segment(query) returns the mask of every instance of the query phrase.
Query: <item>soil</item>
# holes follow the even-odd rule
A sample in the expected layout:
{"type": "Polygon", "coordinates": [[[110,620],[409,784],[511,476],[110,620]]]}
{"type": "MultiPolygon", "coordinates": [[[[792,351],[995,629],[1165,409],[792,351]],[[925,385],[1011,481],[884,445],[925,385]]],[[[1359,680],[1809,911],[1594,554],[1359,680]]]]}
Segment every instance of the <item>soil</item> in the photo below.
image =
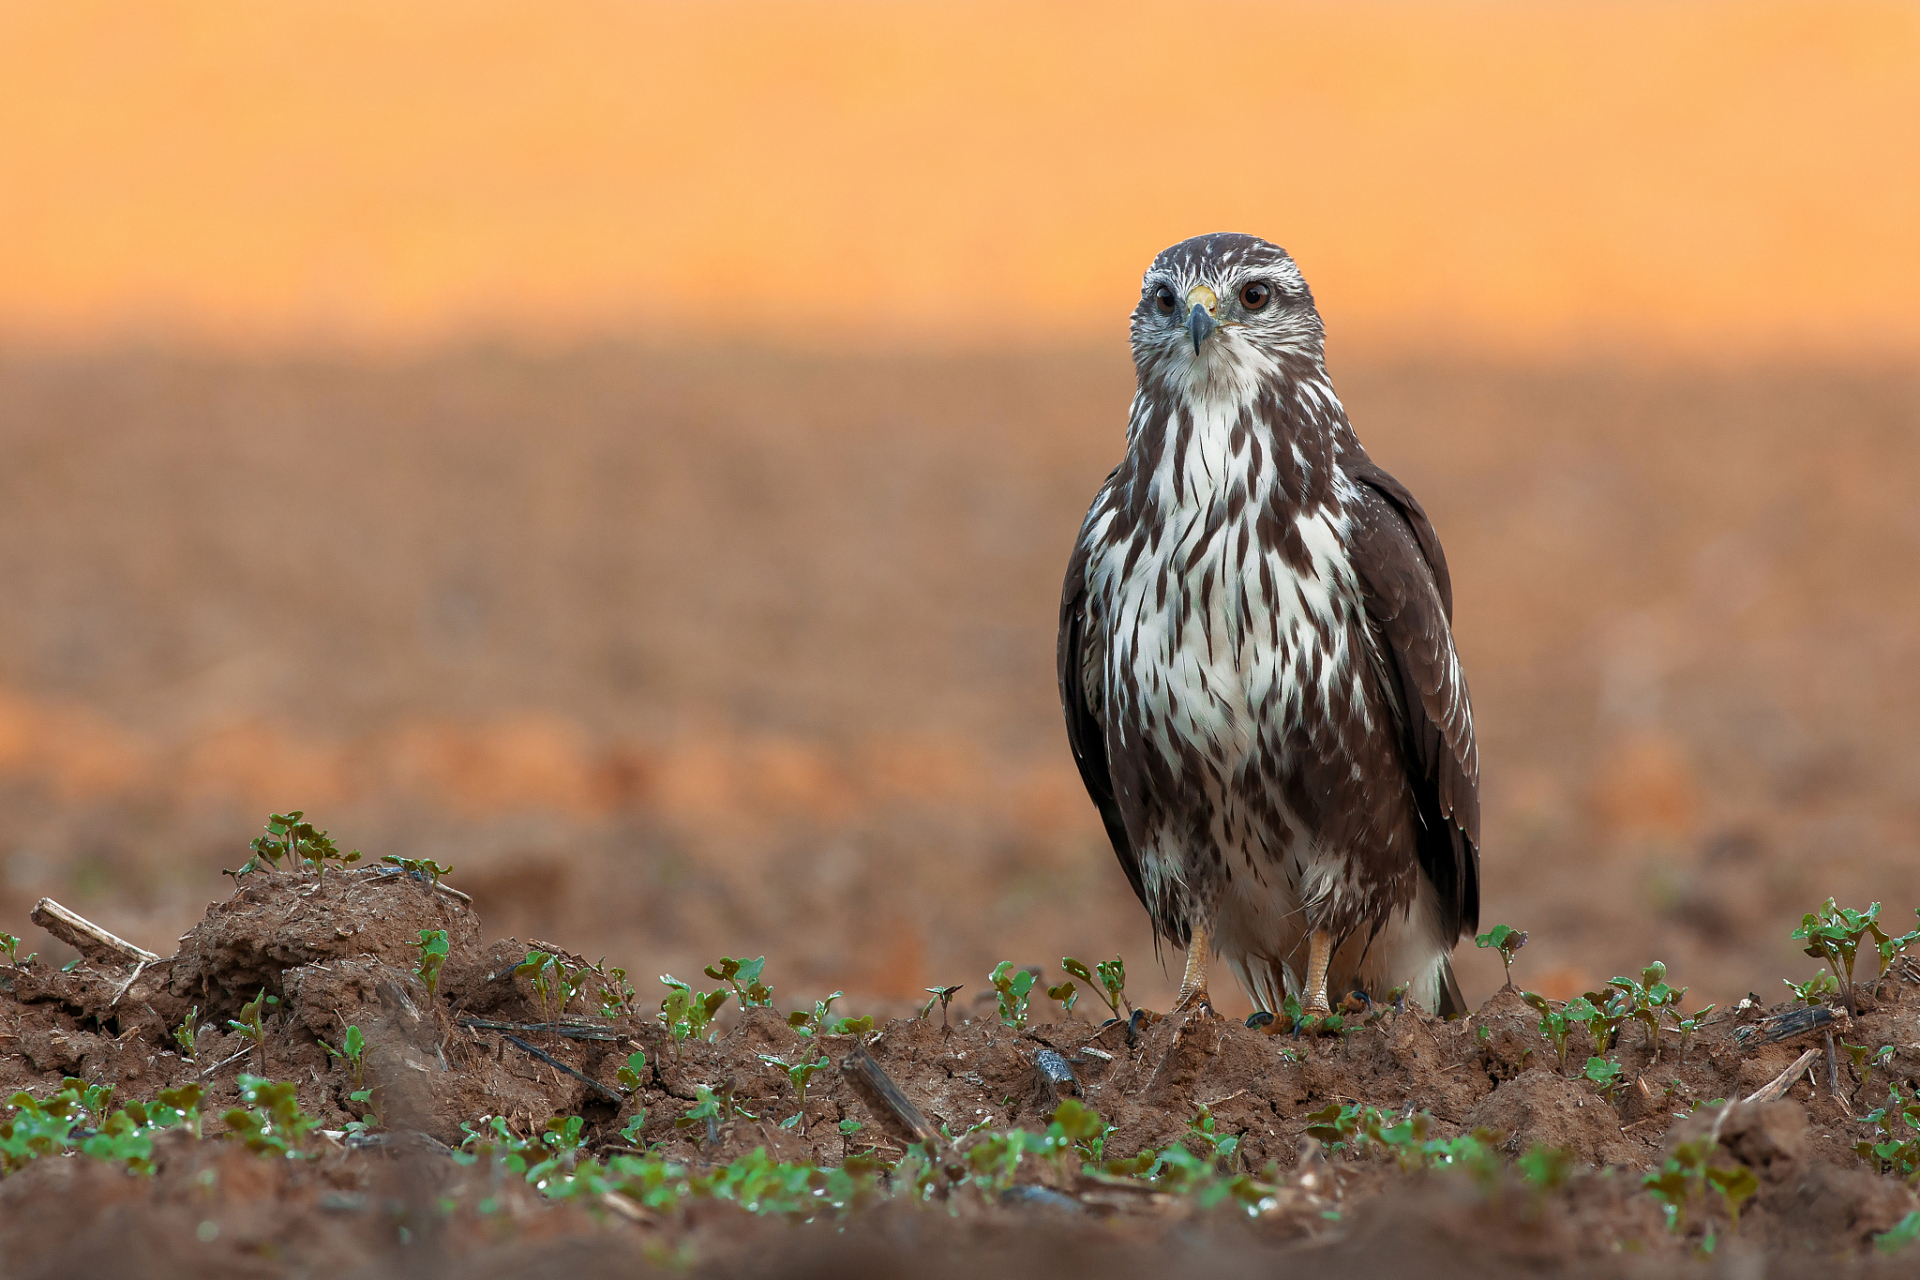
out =
{"type": "MultiPolygon", "coordinates": [[[[205,1140],[164,1140],[151,1179],[80,1157],[44,1158],[0,1182],[0,1252],[12,1277],[111,1273],[138,1256],[142,1275],[614,1275],[666,1264],[708,1275],[925,1274],[1146,1275],[1173,1266],[1324,1267],[1359,1276],[1407,1268],[1434,1275],[1652,1275],[1687,1267],[1711,1227],[1715,1266],[1744,1274],[1801,1274],[1816,1259],[1837,1274],[1906,1274],[1870,1244],[1920,1203],[1901,1182],[1868,1169],[1852,1147],[1869,1132],[1859,1117],[1920,1078],[1920,983],[1901,966],[1837,1023],[1841,1040],[1895,1049],[1863,1084],[1843,1054],[1831,1083],[1823,1060],[1775,1101],[1722,1107],[1767,1085],[1820,1036],[1762,1044],[1774,1010],[1749,1005],[1713,1018],[1684,1049],[1669,1032],[1656,1057],[1631,1025],[1610,1050],[1627,1072],[1612,1099],[1564,1070],[1519,993],[1501,990],[1468,1017],[1447,1023],[1415,1010],[1362,1011],[1347,1036],[1274,1035],[1204,1012],[1120,1020],[1068,1019],[1017,1029],[966,1009],[884,1021],[868,1035],[801,1036],[776,1009],[727,1006],[714,1039],[672,1042],[650,1010],[605,1019],[566,1009],[607,1038],[584,1040],[523,1028],[518,1046],[484,1023],[549,1024],[558,1016],[515,969],[531,942],[494,940],[454,886],[357,870],[250,873],[183,938],[176,954],[130,971],[107,961],[0,969],[0,1091],[46,1091],[68,1075],[115,1086],[121,1102],[194,1080],[207,1088],[205,1140]],[[909,1132],[844,1065],[863,1038],[866,1051],[931,1122],[959,1135],[978,1124],[1042,1129],[1063,1096],[1076,1094],[1113,1124],[1106,1153],[1115,1158],[1184,1141],[1201,1106],[1242,1142],[1238,1159],[1282,1188],[1258,1217],[1066,1181],[1030,1160],[1022,1177],[1056,1184],[1009,1204],[960,1193],[942,1207],[891,1202],[835,1225],[792,1226],[709,1200],[678,1216],[611,1206],[549,1205],[521,1181],[451,1159],[467,1123],[492,1114],[531,1134],[553,1115],[581,1115],[594,1152],[626,1147],[620,1128],[644,1106],[640,1141],[698,1168],[764,1148],[773,1159],[836,1166],[854,1154],[890,1160],[904,1154],[909,1132]],[[1542,1145],[1571,1153],[1577,1173],[1554,1191],[1451,1173],[1406,1173],[1374,1147],[1332,1155],[1306,1133],[1312,1111],[1357,1100],[1397,1115],[1426,1110],[1437,1138],[1483,1129],[1511,1155],[1542,1145]],[[1699,1200],[1675,1233],[1639,1180],[1677,1144],[1713,1130],[1719,1164],[1750,1168],[1760,1185],[1734,1234],[1722,1209],[1699,1200]],[[300,1103],[331,1131],[311,1161],[260,1157],[218,1137],[244,1071],[295,1081],[300,1103]],[[354,1024],[367,1036],[365,1072],[385,1124],[373,1140],[342,1133],[362,1111],[351,1070],[322,1049],[354,1024]],[[812,1080],[801,1126],[778,1125],[797,1108],[791,1084],[761,1059],[822,1052],[839,1067],[812,1080]],[[746,1118],[676,1127],[701,1087],[731,1090],[746,1118]],[[446,930],[452,947],[432,994],[415,971],[421,930],[446,930]],[[220,1029],[263,989],[273,996],[263,1045],[220,1029]],[[614,1073],[636,1048],[648,1055],[642,1087],[624,1096],[614,1073]],[[189,1017],[204,1025],[191,1059],[178,1052],[171,1030],[189,1017]],[[1039,1070],[1048,1049],[1072,1066],[1071,1082],[1039,1070]]],[[[1567,1051],[1575,1070],[1595,1048],[1576,1030],[1567,1051]]]]}
{"type": "MultiPolygon", "coordinates": [[[[741,347],[443,351],[386,360],[225,358],[133,351],[0,358],[0,928],[48,894],[151,951],[169,953],[267,813],[300,807],[349,847],[407,850],[448,862],[498,932],[554,938],[643,974],[695,970],[719,954],[781,956],[789,991],[904,1011],[925,986],[976,983],[995,964],[1128,955],[1141,997],[1165,1003],[1180,975],[1153,965],[1145,914],[1119,874],[1065,746],[1053,680],[1054,619],[1063,565],[1089,498],[1119,455],[1133,375],[1121,326],[1096,351],[799,355],[741,347]]],[[[1910,714],[1920,695],[1920,377],[1913,366],[1507,364],[1463,357],[1392,358],[1334,343],[1331,372],[1368,450],[1418,494],[1446,542],[1483,766],[1483,925],[1529,929],[1528,985],[1562,998],[1658,959],[1722,1006],[1813,970],[1786,935],[1822,899],[1881,900],[1896,924],[1920,905],[1920,746],[1910,714]]],[[[1458,961],[1472,1003],[1501,985],[1498,961],[1468,948],[1458,961]]],[[[1224,982],[1223,1012],[1250,1011],[1224,982]]]]}
{"type": "MultiPolygon", "coordinates": [[[[1896,979],[1844,1036],[1897,1054],[1862,1087],[1842,1057],[1833,1095],[1823,1062],[1780,1103],[1727,1117],[1716,1159],[1752,1167],[1762,1187],[1734,1237],[1701,1205],[1683,1238],[1667,1233],[1638,1173],[1694,1130],[1672,1113],[1760,1088],[1802,1049],[1729,1038],[1768,1011],[1751,1006],[1649,1064],[1632,1028],[1614,1050],[1629,1080],[1614,1102],[1559,1067],[1489,951],[1456,953],[1475,1016],[1455,1025],[1394,1013],[1340,1041],[1270,1038],[1227,1020],[1167,1018],[1134,1035],[1077,1020],[1011,1032],[977,998],[993,964],[1126,955],[1135,1000],[1164,1010],[1178,972],[1163,968],[1064,749],[1053,686],[1052,622],[1061,567],[1087,500],[1118,454],[1132,374],[1120,331],[1098,351],[800,356],[765,350],[473,349],[382,360],[229,358],[148,351],[0,355],[0,920],[42,959],[0,974],[0,1090],[49,1087],[69,1071],[143,1098],[189,1076],[207,1083],[210,1133],[244,1069],[283,1078],[336,1131],[360,1110],[320,1041],[359,1025],[390,1131],[425,1137],[265,1161],[221,1141],[168,1144],[150,1181],[86,1160],[45,1160],[0,1182],[0,1273],[195,1275],[608,1275],[668,1264],[713,1274],[1142,1275],[1318,1268],[1353,1274],[1659,1274],[1686,1267],[1709,1221],[1723,1231],[1708,1273],[1906,1272],[1862,1245],[1911,1207],[1908,1191],[1858,1160],[1859,1117],[1920,1074],[1920,992],[1896,979]],[[1087,1100],[1115,1122],[1114,1154],[1178,1138],[1201,1103],[1286,1180],[1283,1210],[1249,1224],[1219,1210],[961,1204],[957,1216],[889,1204],[832,1231],[751,1218],[718,1204],[663,1222],[551,1204],[509,1179],[492,1215],[441,1147],[483,1113],[528,1129],[576,1113],[605,1150],[632,1109],[465,1020],[543,1021],[526,979],[500,975],[539,938],[631,969],[647,1016],[614,1024],[626,1042],[521,1037],[604,1087],[634,1047],[648,1052],[646,1141],[709,1164],[762,1144],[784,1157],[842,1160],[841,1117],[884,1146],[903,1138],[837,1070],[814,1078],[806,1134],[743,1120],[698,1141],[672,1126],[700,1086],[734,1085],[750,1111],[791,1115],[791,1090],[757,1056],[795,1047],[778,1018],[726,1010],[717,1042],[667,1047],[651,1017],[652,975],[763,952],[783,1010],[844,987],[841,1009],[881,1016],[873,1054],[913,1101],[959,1133],[978,1119],[1038,1126],[1050,1102],[1032,1063],[1047,1044],[1072,1062],[1087,1100]],[[1301,1161],[1307,1113],[1349,1099],[1569,1150],[1593,1170],[1550,1195],[1400,1171],[1378,1156],[1301,1161]],[[202,917],[208,893],[267,813],[301,806],[347,846],[448,861],[470,902],[408,882],[253,878],[202,917]],[[134,976],[38,935],[26,913],[45,894],[168,959],[134,976]],[[421,928],[447,929],[453,950],[433,999],[413,974],[421,928]],[[274,996],[264,1053],[220,1028],[264,988],[274,996]],[[909,1020],[925,987],[958,982],[952,1032],[909,1020]],[[193,1008],[208,1029],[189,1063],[170,1031],[193,1008]]],[[[1896,933],[1920,899],[1920,742],[1910,730],[1920,686],[1920,376],[1908,366],[1635,367],[1599,359],[1539,367],[1334,350],[1334,378],[1371,453],[1417,492],[1446,539],[1484,774],[1483,921],[1531,930],[1518,981],[1560,999],[1662,958],[1697,1009],[1814,972],[1788,931],[1819,900],[1882,901],[1896,933]]],[[[1221,1012],[1247,1012],[1222,973],[1221,1012]]]]}

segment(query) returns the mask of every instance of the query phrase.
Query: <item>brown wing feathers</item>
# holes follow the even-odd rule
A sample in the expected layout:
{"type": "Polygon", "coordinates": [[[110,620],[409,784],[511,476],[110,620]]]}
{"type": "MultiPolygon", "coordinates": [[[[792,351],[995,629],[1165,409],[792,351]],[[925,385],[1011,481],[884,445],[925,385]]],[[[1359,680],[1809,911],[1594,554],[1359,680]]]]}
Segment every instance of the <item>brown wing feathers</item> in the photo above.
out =
{"type": "Polygon", "coordinates": [[[1063,590],[1057,648],[1057,673],[1071,750],[1087,791],[1097,807],[1119,863],[1143,905],[1148,905],[1137,857],[1132,848],[1116,798],[1107,756],[1105,725],[1087,699],[1085,632],[1087,546],[1082,542],[1077,544],[1069,563],[1063,590]]]}
{"type": "Polygon", "coordinates": [[[1440,543],[1421,507],[1401,484],[1369,462],[1356,470],[1361,500],[1354,514],[1354,562],[1361,579],[1368,613],[1383,642],[1384,655],[1398,686],[1411,779],[1423,826],[1418,851],[1422,866],[1438,891],[1447,941],[1477,930],[1479,910],[1477,757],[1466,688],[1452,644],[1450,584],[1440,543]]]}

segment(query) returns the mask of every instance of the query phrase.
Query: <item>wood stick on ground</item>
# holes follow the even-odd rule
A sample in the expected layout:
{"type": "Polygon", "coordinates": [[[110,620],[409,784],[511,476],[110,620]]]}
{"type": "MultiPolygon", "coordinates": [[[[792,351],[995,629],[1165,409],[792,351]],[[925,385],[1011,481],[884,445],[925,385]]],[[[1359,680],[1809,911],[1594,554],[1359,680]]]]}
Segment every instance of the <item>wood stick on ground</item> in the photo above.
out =
{"type": "Polygon", "coordinates": [[[1785,1095],[1806,1071],[1822,1051],[1818,1048],[1810,1048],[1801,1054],[1797,1060],[1778,1076],[1744,1100],[1747,1103],[1761,1103],[1774,1101],[1785,1095]]]}
{"type": "Polygon", "coordinates": [[[1734,1041],[1749,1051],[1767,1044],[1782,1043],[1833,1029],[1838,1024],[1843,1030],[1846,1024],[1843,1015],[1825,1005],[1800,1008],[1775,1016],[1755,1025],[1737,1028],[1734,1033],[1734,1041]]]}
{"type": "Polygon", "coordinates": [[[159,956],[122,939],[49,898],[41,898],[31,910],[30,918],[49,933],[72,946],[90,960],[105,960],[125,966],[136,966],[159,961],[159,956]]]}
{"type": "MultiPolygon", "coordinates": [[[[368,880],[393,880],[409,874],[402,869],[395,867],[368,868],[364,873],[368,880]]],[[[450,886],[434,881],[431,887],[436,891],[466,904],[471,904],[472,900],[471,896],[450,886]]]]}
{"type": "Polygon", "coordinates": [[[244,1058],[255,1051],[255,1047],[250,1044],[237,1053],[203,1069],[200,1073],[202,1077],[210,1077],[225,1067],[244,1058]]]}
{"type": "Polygon", "coordinates": [[[625,1034],[614,1028],[589,1024],[561,1023],[521,1023],[497,1021],[468,1017],[457,1019],[459,1025],[476,1029],[509,1032],[550,1032],[572,1040],[619,1041],[625,1034]]]}
{"type": "Polygon", "coordinates": [[[841,1069],[864,1086],[915,1139],[933,1148],[942,1145],[944,1140],[938,1130],[887,1074],[863,1046],[859,1046],[844,1059],[841,1069]]]}
{"type": "Polygon", "coordinates": [[[512,1034],[504,1031],[495,1031],[505,1040],[529,1055],[586,1085],[612,1101],[617,1106],[624,1102],[624,1098],[618,1092],[586,1075],[512,1034]]]}

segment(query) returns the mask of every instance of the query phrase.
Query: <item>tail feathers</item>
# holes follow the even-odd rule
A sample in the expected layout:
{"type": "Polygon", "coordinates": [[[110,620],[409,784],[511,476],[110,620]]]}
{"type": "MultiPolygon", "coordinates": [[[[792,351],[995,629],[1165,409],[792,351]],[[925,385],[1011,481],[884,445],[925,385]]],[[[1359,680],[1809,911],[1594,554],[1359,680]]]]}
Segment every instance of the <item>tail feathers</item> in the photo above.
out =
{"type": "Polygon", "coordinates": [[[1469,1010],[1454,973],[1449,956],[1443,956],[1439,963],[1439,994],[1437,1011],[1442,1018],[1451,1019],[1466,1015],[1469,1010]]]}

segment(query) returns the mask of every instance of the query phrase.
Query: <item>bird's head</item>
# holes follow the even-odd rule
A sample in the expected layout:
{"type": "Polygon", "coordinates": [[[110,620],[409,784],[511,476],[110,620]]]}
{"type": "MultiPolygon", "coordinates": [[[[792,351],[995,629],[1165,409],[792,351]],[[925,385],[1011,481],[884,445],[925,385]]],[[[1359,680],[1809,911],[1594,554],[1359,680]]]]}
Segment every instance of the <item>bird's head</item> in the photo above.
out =
{"type": "Polygon", "coordinates": [[[1198,392],[1248,388],[1284,369],[1302,364],[1319,369],[1323,359],[1323,328],[1309,290],[1297,266],[1284,249],[1249,234],[1219,233],[1189,239],[1160,252],[1144,277],[1142,297],[1131,318],[1131,343],[1139,375],[1198,392]]]}

